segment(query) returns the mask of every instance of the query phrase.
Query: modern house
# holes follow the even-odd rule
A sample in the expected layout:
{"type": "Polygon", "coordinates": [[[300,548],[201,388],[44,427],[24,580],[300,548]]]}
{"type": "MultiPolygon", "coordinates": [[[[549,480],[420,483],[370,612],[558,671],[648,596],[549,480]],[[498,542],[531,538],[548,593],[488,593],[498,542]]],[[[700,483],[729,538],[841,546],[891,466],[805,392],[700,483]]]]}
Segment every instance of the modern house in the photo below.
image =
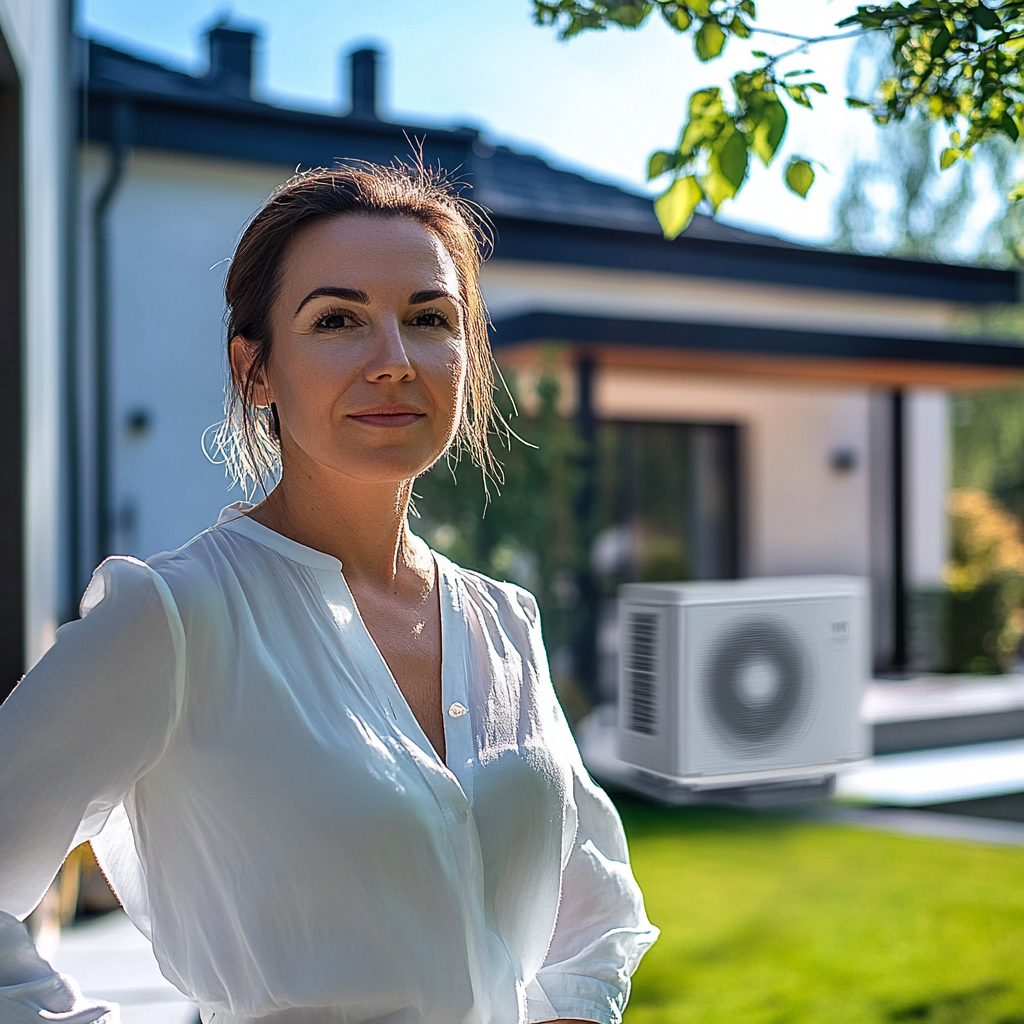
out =
{"type": "Polygon", "coordinates": [[[1015,273],[827,252],[732,228],[701,216],[673,243],[662,238],[648,199],[550,166],[541,160],[494,144],[478,131],[394,124],[377,109],[377,53],[365,50],[351,54],[351,95],[335,114],[284,109],[261,101],[253,73],[258,38],[220,25],[208,33],[209,68],[199,77],[92,42],[82,42],[79,339],[79,580],[104,551],[149,552],[178,544],[210,522],[226,496],[220,469],[205,462],[199,438],[220,415],[223,354],[221,289],[225,263],[241,227],[271,189],[296,169],[353,157],[383,162],[409,155],[410,139],[425,139],[425,158],[457,172],[494,216],[498,245],[483,274],[498,361],[528,378],[553,351],[569,413],[591,438],[599,427],[617,434],[624,497],[622,531],[599,539],[596,559],[638,558],[636,522],[685,546],[688,575],[703,577],[839,572],[873,577],[876,596],[876,653],[879,663],[906,661],[905,594],[937,585],[946,556],[947,390],[1024,379],[1024,348],[960,338],[957,323],[978,307],[1019,300],[1015,273]],[[655,450],[678,453],[674,471],[660,481],[656,510],[634,479],[655,450]]]}
{"type": "Polygon", "coordinates": [[[78,174],[73,342],[63,351],[70,387],[61,423],[29,427],[29,446],[54,433],[68,437],[60,486],[27,492],[22,502],[37,537],[55,516],[66,540],[50,544],[68,571],[62,594],[47,591],[49,622],[69,614],[93,564],[110,551],[142,555],[177,545],[212,522],[229,497],[221,468],[208,463],[200,443],[206,429],[221,417],[224,358],[222,282],[235,239],[267,194],[299,166],[328,165],[343,157],[385,162],[410,154],[410,139],[424,139],[425,158],[457,172],[494,216],[498,242],[483,274],[497,360],[527,381],[547,365],[562,380],[564,405],[590,444],[610,438],[617,457],[587,463],[614,478],[622,518],[594,544],[595,565],[641,564],[645,543],[681,554],[680,569],[695,578],[833,572],[871,576],[875,585],[876,658],[880,665],[907,661],[906,594],[938,585],[946,555],[947,393],[950,388],[997,385],[1024,379],[1024,347],[961,338],[957,325],[985,305],[1018,302],[1018,278],[1013,272],[833,253],[733,228],[701,215],[675,242],[663,239],[648,199],[496,145],[477,130],[391,123],[377,107],[378,54],[366,49],[351,54],[351,94],[335,113],[287,109],[261,101],[253,74],[258,37],[220,24],[208,32],[209,68],[198,76],[91,41],[76,42],[78,174]],[[651,466],[669,466],[650,487],[651,466]]]}

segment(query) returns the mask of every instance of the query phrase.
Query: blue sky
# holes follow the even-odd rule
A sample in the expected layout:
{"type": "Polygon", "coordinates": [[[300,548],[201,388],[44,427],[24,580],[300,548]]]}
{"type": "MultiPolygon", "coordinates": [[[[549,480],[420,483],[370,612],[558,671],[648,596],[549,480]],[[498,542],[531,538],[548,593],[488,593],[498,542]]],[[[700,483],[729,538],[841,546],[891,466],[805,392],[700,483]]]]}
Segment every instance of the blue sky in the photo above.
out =
{"type": "MultiPolygon", "coordinates": [[[[700,66],[689,43],[655,20],[638,32],[609,31],[560,42],[553,31],[533,25],[529,0],[191,0],[78,0],[78,30],[192,71],[203,68],[202,32],[221,16],[262,33],[258,70],[260,95],[274,103],[333,111],[344,107],[343,53],[371,42],[385,52],[384,106],[387,116],[416,123],[480,127],[496,141],[537,153],[555,164],[638,189],[652,189],[644,181],[645,158],[654,149],[674,146],[690,92],[706,84],[724,84],[731,72],[755,64],[746,47],[732,43],[726,59],[700,66]]],[[[831,209],[850,156],[874,150],[876,134],[865,114],[847,110],[843,102],[851,43],[839,42],[820,45],[810,55],[791,59],[790,68],[813,67],[830,92],[814,113],[795,111],[782,158],[768,171],[758,165],[740,199],[722,208],[723,219],[807,241],[827,241],[832,235],[831,209]],[[793,196],[781,185],[781,170],[788,153],[798,153],[825,165],[808,201],[793,196]]],[[[761,22],[781,30],[825,32],[856,5],[846,0],[759,0],[761,22]]],[[[754,37],[754,48],[782,49],[780,41],[754,37]]]]}

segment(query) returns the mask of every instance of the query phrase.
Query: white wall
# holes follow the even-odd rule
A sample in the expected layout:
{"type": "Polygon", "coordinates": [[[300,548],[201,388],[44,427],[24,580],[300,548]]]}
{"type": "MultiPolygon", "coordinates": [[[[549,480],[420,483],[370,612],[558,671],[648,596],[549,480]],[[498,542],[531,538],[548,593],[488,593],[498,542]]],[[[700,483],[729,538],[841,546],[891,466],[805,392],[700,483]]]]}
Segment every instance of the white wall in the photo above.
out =
{"type": "MultiPolygon", "coordinates": [[[[222,291],[228,261],[242,228],[274,187],[289,176],[292,169],[139,150],[130,156],[125,177],[110,211],[113,370],[111,439],[115,454],[112,485],[114,510],[120,524],[114,539],[117,550],[142,557],[178,546],[214,522],[221,506],[242,496],[238,492],[228,493],[223,467],[210,464],[200,448],[203,431],[221,418],[226,367],[222,291]],[[127,428],[128,417],[137,410],[146,412],[151,424],[149,431],[136,439],[127,428]]],[[[107,164],[102,146],[85,153],[83,181],[83,225],[107,164]]],[[[86,294],[81,317],[84,327],[90,324],[86,294]]],[[[83,281],[91,277],[83,265],[83,281]]]]}
{"type": "Polygon", "coordinates": [[[24,129],[24,319],[26,340],[24,372],[25,422],[25,591],[26,667],[33,665],[51,644],[62,606],[62,533],[60,515],[61,357],[64,326],[67,246],[66,195],[70,95],[69,86],[70,20],[66,4],[57,0],[0,0],[0,25],[18,69],[22,86],[24,129]]]}
{"type": "Polygon", "coordinates": [[[745,574],[760,576],[831,572],[870,575],[869,483],[867,474],[869,401],[868,389],[827,387],[675,373],[605,368],[598,374],[594,403],[600,417],[731,422],[744,426],[743,498],[747,544],[745,574]],[[830,456],[839,448],[856,452],[857,464],[853,470],[840,473],[830,467],[830,456]]]}
{"type": "Polygon", "coordinates": [[[909,586],[916,588],[931,588],[942,585],[942,569],[949,556],[948,518],[945,507],[950,481],[950,444],[948,396],[942,389],[911,389],[907,394],[905,415],[907,475],[906,479],[907,521],[907,577],[909,586]]]}

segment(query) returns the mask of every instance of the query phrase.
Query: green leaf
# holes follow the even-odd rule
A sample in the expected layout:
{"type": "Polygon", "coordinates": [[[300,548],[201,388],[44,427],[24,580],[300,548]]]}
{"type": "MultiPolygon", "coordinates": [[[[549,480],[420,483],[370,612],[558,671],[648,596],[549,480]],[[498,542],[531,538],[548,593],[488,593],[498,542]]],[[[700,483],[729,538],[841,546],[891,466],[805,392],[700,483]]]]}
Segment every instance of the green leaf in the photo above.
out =
{"type": "Polygon", "coordinates": [[[663,151],[657,151],[650,156],[647,171],[647,180],[650,181],[675,168],[677,164],[677,154],[663,151]]]}
{"type": "Polygon", "coordinates": [[[854,109],[873,109],[873,103],[853,97],[847,97],[845,102],[848,107],[854,109]]]}
{"type": "Polygon", "coordinates": [[[753,30],[737,15],[732,18],[727,27],[732,34],[738,38],[746,39],[750,37],[753,30]]]}
{"type": "Polygon", "coordinates": [[[721,90],[716,86],[696,91],[691,95],[689,103],[689,116],[691,120],[706,116],[713,116],[721,111],[722,107],[721,96],[721,90]]]}
{"type": "Polygon", "coordinates": [[[785,180],[789,189],[803,198],[807,195],[815,179],[815,173],[809,162],[801,158],[793,157],[787,166],[785,173],[785,180]]]}
{"type": "Polygon", "coordinates": [[[682,32],[688,29],[692,23],[692,17],[690,12],[687,8],[677,5],[667,5],[660,8],[665,21],[675,30],[682,32]]]}
{"type": "Polygon", "coordinates": [[[742,12],[752,18],[756,18],[756,9],[754,0],[741,0],[739,7],[742,12]]]}
{"type": "Polygon", "coordinates": [[[1007,199],[1011,202],[1018,202],[1024,199],[1024,182],[1022,182],[1013,187],[1007,195],[1007,199]]]}
{"type": "Polygon", "coordinates": [[[784,89],[793,101],[805,107],[809,108],[813,107],[807,95],[806,87],[801,85],[784,85],[784,89]]]}
{"type": "Polygon", "coordinates": [[[646,20],[652,8],[651,0],[625,0],[615,5],[609,4],[608,19],[625,28],[637,28],[646,20]]]}
{"type": "Polygon", "coordinates": [[[933,60],[940,58],[945,54],[948,49],[953,37],[951,32],[944,27],[936,33],[932,40],[930,50],[930,55],[933,60]]]}
{"type": "Polygon", "coordinates": [[[718,210],[722,202],[733,197],[736,193],[736,187],[722,171],[715,160],[710,160],[707,173],[702,176],[700,181],[704,194],[711,204],[714,211],[718,210]]]}
{"type": "Polygon", "coordinates": [[[940,155],[940,168],[944,170],[953,165],[957,160],[961,158],[963,154],[961,150],[953,148],[945,148],[940,155]]]}
{"type": "Polygon", "coordinates": [[[786,133],[788,121],[788,114],[782,103],[773,95],[771,101],[764,104],[750,134],[750,148],[761,160],[766,167],[770,164],[786,133]]]}
{"type": "Polygon", "coordinates": [[[718,57],[721,53],[726,41],[726,34],[718,22],[713,20],[704,22],[694,38],[695,51],[700,61],[706,62],[718,57]]]}
{"type": "Polygon", "coordinates": [[[1002,24],[997,14],[992,10],[985,6],[984,2],[980,2],[972,10],[974,21],[982,28],[988,30],[996,30],[1001,28],[1002,24]]]}
{"type": "Polygon", "coordinates": [[[690,175],[676,180],[667,191],[654,201],[654,209],[666,238],[674,239],[689,225],[696,207],[703,197],[703,190],[695,177],[690,175]]]}
{"type": "Polygon", "coordinates": [[[726,179],[733,187],[733,194],[738,190],[746,177],[749,159],[747,141],[741,132],[734,130],[725,137],[718,148],[716,156],[719,169],[726,179]]]}

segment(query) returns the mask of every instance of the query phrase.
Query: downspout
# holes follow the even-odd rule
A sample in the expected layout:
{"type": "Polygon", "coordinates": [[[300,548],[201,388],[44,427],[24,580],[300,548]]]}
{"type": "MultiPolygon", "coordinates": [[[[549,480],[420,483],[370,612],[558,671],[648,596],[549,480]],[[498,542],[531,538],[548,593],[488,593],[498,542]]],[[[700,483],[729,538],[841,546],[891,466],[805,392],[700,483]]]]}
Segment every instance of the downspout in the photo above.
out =
{"type": "Polygon", "coordinates": [[[124,176],[129,130],[130,106],[122,99],[114,106],[110,146],[110,160],[106,177],[94,201],[92,212],[94,284],[93,306],[94,310],[93,364],[95,452],[95,557],[99,561],[111,553],[112,542],[110,420],[110,358],[111,338],[110,315],[110,251],[108,213],[124,176]]]}
{"type": "Polygon", "coordinates": [[[60,618],[64,622],[76,618],[80,598],[84,588],[82,545],[82,430],[79,382],[80,344],[75,313],[79,306],[78,219],[80,195],[80,177],[81,145],[88,140],[89,64],[90,53],[88,40],[72,35],[73,63],[80,91],[77,119],[70,133],[66,180],[66,206],[69,235],[67,250],[66,320],[64,325],[65,355],[63,382],[65,407],[64,422],[64,438],[67,462],[67,503],[66,538],[69,567],[65,581],[67,590],[60,618]]]}

